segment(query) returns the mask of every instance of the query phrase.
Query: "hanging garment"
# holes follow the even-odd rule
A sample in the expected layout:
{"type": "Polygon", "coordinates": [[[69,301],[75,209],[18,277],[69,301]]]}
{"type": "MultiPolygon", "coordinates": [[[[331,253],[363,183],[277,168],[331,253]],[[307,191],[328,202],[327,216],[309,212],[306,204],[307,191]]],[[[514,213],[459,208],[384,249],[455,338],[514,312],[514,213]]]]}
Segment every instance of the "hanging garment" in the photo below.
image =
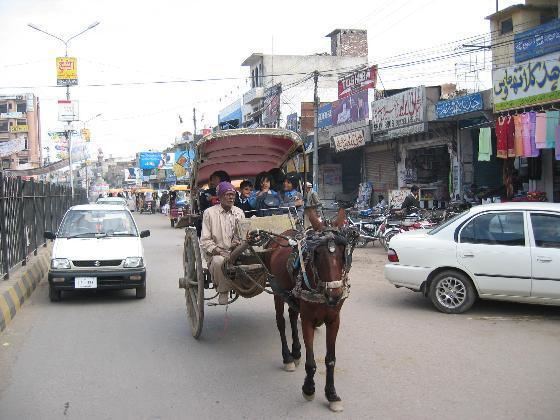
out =
{"type": "Polygon", "coordinates": [[[507,146],[508,126],[506,117],[500,116],[497,121],[495,129],[496,133],[497,143],[497,152],[496,157],[503,159],[507,158],[507,146]]]}
{"type": "Polygon", "coordinates": [[[529,112],[530,135],[530,149],[529,153],[527,157],[538,157],[540,153],[540,149],[537,149],[536,142],[536,125],[537,113],[533,111],[529,112]]]}
{"type": "Polygon", "coordinates": [[[536,121],[535,140],[536,146],[539,150],[546,147],[546,140],[547,124],[546,113],[536,113],[536,121]]]}
{"type": "Polygon", "coordinates": [[[507,119],[507,158],[511,158],[515,157],[515,127],[514,120],[512,116],[508,116],[507,119]]]}
{"type": "Polygon", "coordinates": [[[478,157],[478,161],[489,161],[492,154],[491,135],[491,128],[487,127],[479,129],[479,138],[478,157]]]}
{"type": "Polygon", "coordinates": [[[523,136],[522,138],[523,131],[523,127],[521,115],[513,115],[514,129],[514,152],[515,156],[523,156],[523,136]]]}
{"type": "Polygon", "coordinates": [[[522,156],[525,157],[530,157],[531,155],[530,127],[530,113],[524,113],[520,115],[522,130],[522,147],[523,151],[522,156]]]}
{"type": "Polygon", "coordinates": [[[559,124],[560,115],[560,111],[554,110],[546,111],[547,130],[546,131],[546,141],[545,148],[555,148],[556,138],[556,128],[559,124]]]}
{"type": "Polygon", "coordinates": [[[555,148],[555,156],[556,160],[560,160],[560,125],[556,127],[556,131],[555,148]]]}

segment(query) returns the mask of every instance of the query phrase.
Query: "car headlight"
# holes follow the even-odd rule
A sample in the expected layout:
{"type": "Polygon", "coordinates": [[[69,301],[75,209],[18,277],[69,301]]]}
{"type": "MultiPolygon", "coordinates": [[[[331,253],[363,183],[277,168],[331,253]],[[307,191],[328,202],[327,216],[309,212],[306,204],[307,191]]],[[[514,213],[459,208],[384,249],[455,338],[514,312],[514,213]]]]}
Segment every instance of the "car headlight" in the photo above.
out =
{"type": "Polygon", "coordinates": [[[70,269],[71,267],[70,262],[68,259],[64,258],[56,258],[51,260],[51,268],[54,269],[70,269]]]}
{"type": "Polygon", "coordinates": [[[143,265],[143,259],[140,257],[129,257],[125,259],[124,266],[126,268],[135,268],[142,267],[143,265]]]}

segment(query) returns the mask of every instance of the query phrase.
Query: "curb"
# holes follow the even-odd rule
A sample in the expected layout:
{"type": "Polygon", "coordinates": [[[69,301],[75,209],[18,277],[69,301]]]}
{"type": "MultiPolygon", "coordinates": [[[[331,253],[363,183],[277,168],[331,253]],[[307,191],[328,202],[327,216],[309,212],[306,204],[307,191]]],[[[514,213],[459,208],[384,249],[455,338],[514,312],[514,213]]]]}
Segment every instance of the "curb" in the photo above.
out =
{"type": "Polygon", "coordinates": [[[51,245],[45,248],[39,248],[37,256],[31,256],[26,266],[21,267],[16,271],[10,273],[11,279],[6,281],[0,280],[0,332],[3,331],[21,308],[23,304],[31,295],[36,287],[47,274],[50,265],[51,245]]]}

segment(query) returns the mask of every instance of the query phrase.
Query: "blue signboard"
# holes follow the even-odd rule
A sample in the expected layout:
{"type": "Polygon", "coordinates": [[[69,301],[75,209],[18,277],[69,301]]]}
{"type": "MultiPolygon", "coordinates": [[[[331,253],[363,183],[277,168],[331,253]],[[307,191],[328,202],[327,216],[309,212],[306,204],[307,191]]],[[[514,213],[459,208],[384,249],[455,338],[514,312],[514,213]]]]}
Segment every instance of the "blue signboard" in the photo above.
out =
{"type": "Polygon", "coordinates": [[[297,113],[294,113],[287,115],[286,122],[286,127],[287,129],[292,131],[297,132],[298,128],[298,118],[297,113]]]}
{"type": "Polygon", "coordinates": [[[436,115],[438,119],[440,119],[482,110],[484,105],[482,95],[479,91],[476,93],[443,101],[439,101],[436,105],[436,115]]]}
{"type": "Polygon", "coordinates": [[[560,50],[560,20],[558,19],[514,35],[514,42],[515,62],[517,63],[554,52],[560,50]]]}
{"type": "Polygon", "coordinates": [[[318,110],[318,127],[319,129],[326,128],[332,125],[332,104],[330,103],[320,107],[318,110]]]}
{"type": "Polygon", "coordinates": [[[165,153],[162,159],[162,153],[158,152],[139,152],[139,160],[138,164],[139,168],[144,169],[152,169],[160,167],[161,160],[165,161],[165,153]]]}

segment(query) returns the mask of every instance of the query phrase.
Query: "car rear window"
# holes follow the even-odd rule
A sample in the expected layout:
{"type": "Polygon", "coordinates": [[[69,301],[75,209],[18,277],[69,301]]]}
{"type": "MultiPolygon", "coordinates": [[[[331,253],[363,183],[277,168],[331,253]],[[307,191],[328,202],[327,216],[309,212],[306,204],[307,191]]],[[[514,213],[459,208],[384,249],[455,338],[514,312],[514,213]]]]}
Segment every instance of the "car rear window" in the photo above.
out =
{"type": "Polygon", "coordinates": [[[442,230],[446,228],[448,226],[452,224],[457,220],[462,217],[468,214],[469,210],[466,211],[455,216],[436,227],[428,232],[428,235],[433,235],[438,233],[442,230]]]}

